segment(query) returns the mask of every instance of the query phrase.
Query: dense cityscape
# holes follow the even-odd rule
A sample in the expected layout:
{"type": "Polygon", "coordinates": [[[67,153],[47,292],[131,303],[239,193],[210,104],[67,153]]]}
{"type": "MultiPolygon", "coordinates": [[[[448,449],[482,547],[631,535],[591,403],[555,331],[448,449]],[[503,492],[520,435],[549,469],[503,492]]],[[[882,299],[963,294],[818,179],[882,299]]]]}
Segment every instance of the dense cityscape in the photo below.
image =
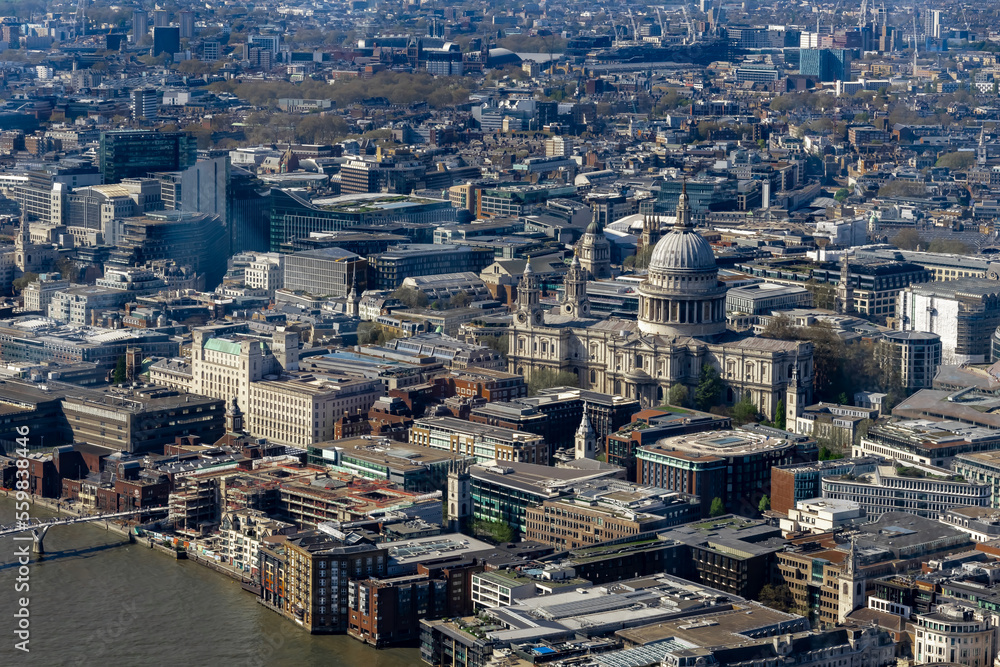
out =
{"type": "Polygon", "coordinates": [[[309,1],[247,2],[0,0],[0,566],[5,578],[3,664],[356,664],[446,667],[906,667],[927,664],[1000,667],[1000,8],[997,3],[700,1],[688,3],[309,1]],[[203,573],[236,591],[225,602],[251,635],[280,634],[261,650],[249,639],[179,625],[222,599],[203,573]],[[135,605],[166,609],[181,590],[188,606],[153,619],[135,605]],[[191,655],[128,654],[150,640],[191,655]],[[39,626],[51,605],[75,620],[39,626]],[[312,644],[315,635],[344,637],[340,644],[312,644]]]}

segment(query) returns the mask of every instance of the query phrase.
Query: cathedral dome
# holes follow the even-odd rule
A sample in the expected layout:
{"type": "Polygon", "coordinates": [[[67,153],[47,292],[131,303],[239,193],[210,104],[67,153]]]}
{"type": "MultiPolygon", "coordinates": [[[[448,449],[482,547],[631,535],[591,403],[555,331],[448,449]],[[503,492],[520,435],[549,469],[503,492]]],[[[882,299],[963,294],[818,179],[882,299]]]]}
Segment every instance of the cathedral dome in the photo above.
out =
{"type": "Polygon", "coordinates": [[[717,269],[716,259],[710,245],[706,239],[692,230],[684,229],[674,229],[660,240],[654,248],[649,261],[648,268],[650,272],[689,271],[712,271],[717,269]]]}

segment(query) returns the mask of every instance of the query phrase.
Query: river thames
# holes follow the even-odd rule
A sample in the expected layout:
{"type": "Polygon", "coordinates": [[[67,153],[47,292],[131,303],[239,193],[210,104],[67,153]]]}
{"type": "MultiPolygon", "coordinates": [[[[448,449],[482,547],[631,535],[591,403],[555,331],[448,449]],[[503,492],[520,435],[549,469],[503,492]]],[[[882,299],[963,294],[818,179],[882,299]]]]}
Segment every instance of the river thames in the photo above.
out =
{"type": "MultiPolygon", "coordinates": [[[[54,526],[45,538],[46,555],[39,561],[32,556],[28,594],[15,592],[18,566],[14,548],[31,542],[15,542],[9,537],[0,538],[0,665],[73,665],[105,667],[151,665],[172,665],[218,667],[319,665],[378,667],[409,667],[421,664],[416,648],[376,650],[346,636],[311,636],[257,603],[254,597],[228,578],[195,563],[175,560],[164,554],[131,543],[118,534],[93,524],[54,526]],[[29,597],[30,629],[30,654],[15,650],[18,598],[29,597]]],[[[0,496],[0,525],[13,522],[13,499],[0,496]]],[[[52,512],[33,505],[30,515],[42,518],[54,516],[52,512]]]]}

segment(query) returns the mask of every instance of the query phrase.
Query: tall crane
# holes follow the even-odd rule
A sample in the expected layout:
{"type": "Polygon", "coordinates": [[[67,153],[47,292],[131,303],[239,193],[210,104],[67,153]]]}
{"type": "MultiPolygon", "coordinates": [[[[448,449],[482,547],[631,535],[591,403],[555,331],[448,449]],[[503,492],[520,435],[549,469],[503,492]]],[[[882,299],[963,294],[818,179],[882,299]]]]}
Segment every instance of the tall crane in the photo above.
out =
{"type": "Polygon", "coordinates": [[[681,7],[683,13],[684,19],[684,25],[686,26],[687,36],[684,42],[686,44],[693,43],[696,41],[689,16],[687,10],[686,5],[682,4],[681,7]]]}
{"type": "Polygon", "coordinates": [[[628,12],[632,29],[632,41],[639,41],[639,33],[631,7],[629,5],[628,12]]]}

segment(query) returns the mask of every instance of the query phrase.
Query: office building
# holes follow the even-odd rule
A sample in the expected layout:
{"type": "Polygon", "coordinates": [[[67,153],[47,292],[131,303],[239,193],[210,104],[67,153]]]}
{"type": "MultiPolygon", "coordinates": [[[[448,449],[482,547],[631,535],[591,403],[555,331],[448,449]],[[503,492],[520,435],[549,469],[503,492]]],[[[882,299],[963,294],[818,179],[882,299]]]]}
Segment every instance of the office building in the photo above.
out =
{"type": "Polygon", "coordinates": [[[783,531],[790,533],[806,532],[815,533],[827,533],[840,530],[853,524],[866,522],[867,518],[859,504],[852,501],[848,501],[819,498],[814,498],[806,500],[799,501],[795,507],[787,512],[787,518],[779,519],[779,525],[783,531]]]}
{"type": "Polygon", "coordinates": [[[161,386],[176,387],[204,395],[220,398],[229,403],[235,400],[245,410],[247,433],[280,443],[305,447],[313,443],[333,440],[336,421],[345,415],[365,414],[385,390],[379,379],[361,379],[329,374],[297,374],[299,338],[297,333],[276,330],[270,337],[249,334],[245,325],[222,325],[197,329],[193,333],[191,362],[167,358],[150,366],[150,381],[161,386]]]}
{"type": "Polygon", "coordinates": [[[924,388],[931,388],[942,358],[942,346],[940,336],[934,333],[918,331],[887,332],[879,342],[879,353],[884,371],[895,373],[904,392],[909,394],[924,388]]]}
{"type": "Polygon", "coordinates": [[[924,37],[932,39],[940,39],[942,36],[941,32],[942,28],[941,21],[942,10],[928,9],[924,11],[923,19],[924,37]]]}
{"type": "MultiPolygon", "coordinates": [[[[269,198],[270,210],[269,214],[270,250],[276,252],[282,250],[282,244],[309,237],[313,232],[339,231],[361,226],[415,223],[432,223],[436,225],[457,221],[457,210],[446,201],[385,194],[360,194],[307,201],[297,194],[272,187],[269,198]]],[[[454,268],[446,272],[469,270],[454,268]]]]}
{"type": "Polygon", "coordinates": [[[202,60],[209,62],[215,62],[220,58],[221,52],[221,44],[217,41],[205,41],[202,45],[202,60]]]}
{"type": "Polygon", "coordinates": [[[620,479],[622,472],[618,467],[602,465],[581,467],[553,467],[527,463],[505,462],[501,464],[473,465],[469,470],[469,484],[471,488],[472,518],[487,521],[499,521],[508,525],[523,535],[527,529],[525,515],[528,508],[537,506],[547,500],[559,498],[569,492],[573,485],[591,480],[614,478],[620,479]]]}
{"type": "Polygon", "coordinates": [[[154,26],[152,30],[152,46],[151,53],[154,57],[165,53],[172,58],[176,53],[180,52],[180,28],[175,26],[154,26]]]}
{"type": "Polygon", "coordinates": [[[250,251],[255,252],[267,252],[270,248],[270,208],[271,198],[254,175],[240,168],[230,167],[226,192],[230,250],[231,254],[250,251]]]}
{"type": "Polygon", "coordinates": [[[116,221],[141,214],[144,209],[137,200],[145,202],[144,198],[134,193],[124,184],[90,186],[76,189],[65,196],[64,223],[77,246],[91,246],[104,244],[113,245],[118,241],[116,233],[120,225],[116,221]]]}
{"type": "Polygon", "coordinates": [[[70,287],[70,281],[62,279],[59,273],[53,274],[42,274],[34,281],[30,283],[21,292],[23,308],[29,312],[47,313],[49,304],[54,294],[70,287]]]}
{"type": "Polygon", "coordinates": [[[766,283],[760,283],[741,287],[735,287],[728,290],[726,294],[726,314],[756,315],[763,314],[769,314],[775,311],[787,310],[799,308],[809,308],[813,305],[811,292],[804,287],[766,283]]]}
{"type": "Polygon", "coordinates": [[[367,261],[355,254],[336,247],[293,253],[284,255],[284,289],[316,296],[329,297],[344,297],[353,289],[358,295],[367,288],[367,261]]]}
{"type": "Polygon", "coordinates": [[[135,266],[159,260],[173,261],[179,266],[186,266],[195,273],[204,276],[206,288],[212,289],[221,282],[226,269],[226,259],[228,255],[226,232],[222,219],[217,215],[174,211],[148,212],[142,217],[128,218],[123,221],[122,232],[117,248],[112,254],[111,263],[123,266],[135,266]]]}
{"type": "Polygon", "coordinates": [[[151,177],[158,181],[164,210],[171,210],[216,215],[224,221],[230,219],[228,190],[231,171],[228,156],[200,160],[190,166],[177,171],[151,173],[151,177]]]}
{"type": "MultiPolygon", "coordinates": [[[[994,663],[997,642],[996,627],[992,616],[988,613],[958,604],[951,603],[940,605],[933,612],[915,615],[915,638],[914,655],[919,664],[947,663],[969,667],[991,667],[994,663]]],[[[931,11],[937,15],[941,12],[931,11]]]]}
{"type": "Polygon", "coordinates": [[[578,548],[623,538],[697,520],[701,515],[701,506],[695,497],[652,487],[642,487],[618,480],[594,480],[573,485],[563,497],[545,500],[539,505],[525,508],[525,539],[553,545],[562,550],[578,548]]]}
{"type": "Polygon", "coordinates": [[[800,74],[804,76],[816,77],[820,82],[850,81],[854,78],[851,74],[851,57],[850,50],[844,49],[800,49],[800,74]]]}
{"type": "Polygon", "coordinates": [[[972,482],[988,485],[990,492],[990,506],[994,508],[1000,508],[1000,451],[959,454],[951,460],[951,466],[955,473],[972,482]]]}
{"type": "Polygon", "coordinates": [[[100,171],[106,184],[118,183],[124,179],[145,177],[152,172],[165,171],[177,171],[193,165],[196,160],[197,141],[195,137],[182,132],[126,131],[108,131],[101,133],[99,153],[99,161],[100,171]]]}
{"type": "Polygon", "coordinates": [[[763,495],[770,495],[771,469],[775,466],[787,465],[807,460],[814,456],[815,445],[813,441],[802,443],[765,434],[729,431],[702,433],[669,437],[659,440],[656,444],[641,446],[637,453],[637,483],[664,488],[700,497],[705,516],[714,498],[720,498],[728,511],[752,515],[763,495]]]}
{"type": "Polygon", "coordinates": [[[158,94],[156,90],[152,88],[140,88],[132,91],[130,96],[131,100],[133,121],[152,120],[157,117],[158,107],[158,94]]]}
{"type": "MultiPolygon", "coordinates": [[[[852,449],[853,456],[876,456],[897,461],[905,465],[917,464],[948,468],[955,457],[966,454],[989,452],[1000,449],[1000,431],[986,424],[974,425],[962,420],[955,419],[956,415],[914,415],[914,418],[873,425],[852,449]]],[[[948,392],[935,392],[945,397],[948,392]]],[[[910,415],[898,414],[904,418],[910,415]]],[[[940,401],[947,406],[948,401],[940,401]]]]}
{"type": "Polygon", "coordinates": [[[492,249],[468,246],[417,244],[408,244],[368,257],[368,289],[393,290],[401,286],[406,277],[462,272],[473,272],[478,273],[494,262],[495,256],[492,249]]]}
{"type": "Polygon", "coordinates": [[[410,431],[410,444],[439,449],[469,456],[481,463],[497,462],[502,465],[515,462],[546,465],[548,461],[548,447],[543,438],[534,434],[478,424],[450,417],[430,417],[416,420],[410,431]]]}
{"type": "Polygon", "coordinates": [[[286,255],[275,253],[258,253],[246,268],[244,272],[244,283],[248,288],[265,292],[272,299],[276,290],[284,287],[284,260],[286,255]]]}
{"type": "Polygon", "coordinates": [[[949,470],[921,464],[908,465],[879,465],[873,473],[864,473],[856,477],[849,474],[822,478],[821,485],[823,498],[852,501],[858,503],[868,517],[877,518],[886,512],[895,511],[905,512],[936,519],[947,509],[956,505],[984,507],[990,505],[991,487],[984,483],[968,481],[949,470]]]}
{"type": "Polygon", "coordinates": [[[823,477],[850,474],[856,476],[863,473],[873,472],[881,459],[872,456],[823,461],[816,461],[787,465],[775,466],[771,471],[771,485],[770,504],[773,511],[786,514],[795,508],[800,502],[821,497],[822,490],[820,482],[823,477]]]}
{"type": "Polygon", "coordinates": [[[63,389],[62,414],[68,429],[66,442],[84,442],[133,453],[162,453],[164,445],[173,443],[175,438],[195,434],[212,442],[224,434],[224,406],[223,401],[162,388],[146,388],[125,393],[73,387],[63,389]]]}
{"type": "Polygon", "coordinates": [[[195,27],[195,15],[193,11],[187,10],[183,10],[178,13],[179,31],[179,35],[181,39],[190,39],[194,37],[195,27]]]}
{"type": "Polygon", "coordinates": [[[963,278],[959,279],[910,286],[899,293],[897,310],[899,330],[929,332],[939,335],[941,344],[941,363],[951,365],[986,363],[991,359],[990,340],[1000,321],[1000,289],[992,279],[963,278]]]}
{"type": "Polygon", "coordinates": [[[381,577],[385,575],[387,562],[387,551],[357,534],[344,533],[332,528],[289,535],[283,540],[263,546],[260,551],[260,567],[262,574],[261,599],[264,605],[315,634],[346,632],[349,623],[350,589],[348,579],[361,579],[367,577],[381,577]]]}
{"type": "Polygon", "coordinates": [[[92,363],[105,371],[110,371],[129,348],[140,349],[144,356],[177,356],[179,344],[166,333],[147,330],[131,329],[120,329],[112,330],[85,326],[61,324],[53,320],[44,320],[30,315],[12,319],[0,321],[0,356],[6,363],[25,364],[37,364],[56,361],[69,364],[92,363]]]}
{"type": "Polygon", "coordinates": [[[136,8],[132,14],[132,41],[134,45],[141,46],[146,44],[148,39],[149,23],[148,13],[144,10],[136,8]]]}

